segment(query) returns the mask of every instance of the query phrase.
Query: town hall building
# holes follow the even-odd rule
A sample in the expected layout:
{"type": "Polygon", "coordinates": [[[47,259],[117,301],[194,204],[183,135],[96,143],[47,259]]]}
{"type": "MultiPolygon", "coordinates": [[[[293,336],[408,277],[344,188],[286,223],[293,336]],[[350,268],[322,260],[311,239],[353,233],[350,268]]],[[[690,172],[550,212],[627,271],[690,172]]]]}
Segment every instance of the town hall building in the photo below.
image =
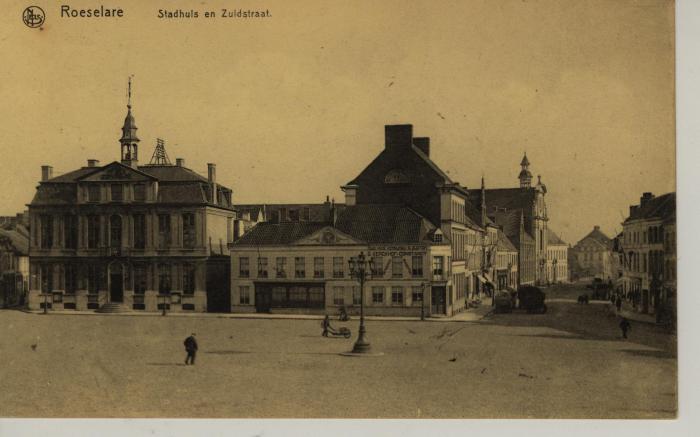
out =
{"type": "Polygon", "coordinates": [[[30,278],[29,309],[124,311],[228,311],[230,307],[228,243],[233,240],[233,224],[235,213],[232,202],[232,190],[217,183],[215,164],[208,164],[208,176],[203,176],[186,167],[183,158],[171,164],[160,139],[149,165],[140,164],[139,137],[129,101],[120,139],[121,160],[104,165],[90,158],[85,166],[56,177],[51,166],[42,166],[42,177],[29,207],[30,233],[30,278]]]}

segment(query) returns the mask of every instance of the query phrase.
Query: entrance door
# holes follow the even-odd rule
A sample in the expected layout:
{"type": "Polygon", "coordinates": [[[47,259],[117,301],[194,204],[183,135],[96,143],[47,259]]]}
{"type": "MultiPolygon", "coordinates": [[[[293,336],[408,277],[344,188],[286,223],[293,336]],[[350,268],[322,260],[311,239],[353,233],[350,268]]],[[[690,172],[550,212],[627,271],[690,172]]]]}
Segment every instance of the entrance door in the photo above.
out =
{"type": "Polygon", "coordinates": [[[446,314],[446,287],[433,287],[431,292],[432,306],[431,310],[433,314],[446,314]]]}
{"type": "Polygon", "coordinates": [[[115,269],[119,271],[112,271],[110,274],[110,302],[123,302],[123,277],[121,267],[115,269]]]}
{"type": "Polygon", "coordinates": [[[269,313],[270,311],[272,299],[272,291],[270,287],[264,286],[256,286],[255,293],[255,300],[256,312],[261,313],[269,313]]]}

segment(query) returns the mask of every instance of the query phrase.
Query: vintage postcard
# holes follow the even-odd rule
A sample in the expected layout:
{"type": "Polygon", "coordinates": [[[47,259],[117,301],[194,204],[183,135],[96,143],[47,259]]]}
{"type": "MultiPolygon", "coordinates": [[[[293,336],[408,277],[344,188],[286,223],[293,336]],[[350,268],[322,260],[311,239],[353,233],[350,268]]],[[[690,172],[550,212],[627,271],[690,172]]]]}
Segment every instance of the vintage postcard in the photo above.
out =
{"type": "Polygon", "coordinates": [[[674,419],[678,417],[677,298],[675,7],[673,1],[659,0],[265,1],[8,1],[0,12],[0,92],[2,104],[0,153],[0,418],[674,419]]]}

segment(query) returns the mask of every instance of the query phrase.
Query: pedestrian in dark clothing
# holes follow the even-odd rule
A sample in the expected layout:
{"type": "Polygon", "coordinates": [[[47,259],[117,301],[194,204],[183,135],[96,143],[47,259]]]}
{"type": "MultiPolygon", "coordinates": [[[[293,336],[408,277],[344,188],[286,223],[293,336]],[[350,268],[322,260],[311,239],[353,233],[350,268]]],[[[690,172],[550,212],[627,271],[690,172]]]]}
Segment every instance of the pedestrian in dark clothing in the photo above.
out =
{"type": "Polygon", "coordinates": [[[618,313],[619,311],[620,313],[622,302],[622,300],[620,296],[618,295],[616,299],[615,304],[618,313]]]}
{"type": "Polygon", "coordinates": [[[330,322],[328,314],[327,316],[326,314],[322,322],[322,327],[323,329],[322,336],[327,337],[329,333],[330,322]]]}
{"type": "Polygon", "coordinates": [[[185,361],[185,365],[190,364],[194,365],[195,361],[196,353],[198,349],[198,345],[195,337],[195,333],[190,334],[192,335],[185,339],[184,344],[187,354],[186,360],[185,361]]]}
{"type": "Polygon", "coordinates": [[[629,321],[625,318],[622,318],[622,319],[619,326],[622,332],[623,338],[627,339],[627,333],[630,328],[631,330],[631,325],[629,321]]]}

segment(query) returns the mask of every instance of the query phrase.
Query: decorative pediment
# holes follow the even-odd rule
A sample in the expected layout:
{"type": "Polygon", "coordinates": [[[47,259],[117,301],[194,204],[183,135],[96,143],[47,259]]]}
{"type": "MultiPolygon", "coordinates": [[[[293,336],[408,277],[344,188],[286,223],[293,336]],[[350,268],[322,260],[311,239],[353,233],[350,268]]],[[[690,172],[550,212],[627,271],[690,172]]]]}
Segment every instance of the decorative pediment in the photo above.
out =
{"type": "Polygon", "coordinates": [[[117,181],[128,181],[133,182],[155,180],[153,177],[137,170],[116,162],[110,164],[87,175],[79,180],[83,182],[94,182],[117,181]]]}
{"type": "Polygon", "coordinates": [[[293,244],[300,245],[337,245],[360,244],[365,244],[365,242],[356,239],[344,233],[339,231],[331,226],[327,226],[304,238],[293,244]]]}

